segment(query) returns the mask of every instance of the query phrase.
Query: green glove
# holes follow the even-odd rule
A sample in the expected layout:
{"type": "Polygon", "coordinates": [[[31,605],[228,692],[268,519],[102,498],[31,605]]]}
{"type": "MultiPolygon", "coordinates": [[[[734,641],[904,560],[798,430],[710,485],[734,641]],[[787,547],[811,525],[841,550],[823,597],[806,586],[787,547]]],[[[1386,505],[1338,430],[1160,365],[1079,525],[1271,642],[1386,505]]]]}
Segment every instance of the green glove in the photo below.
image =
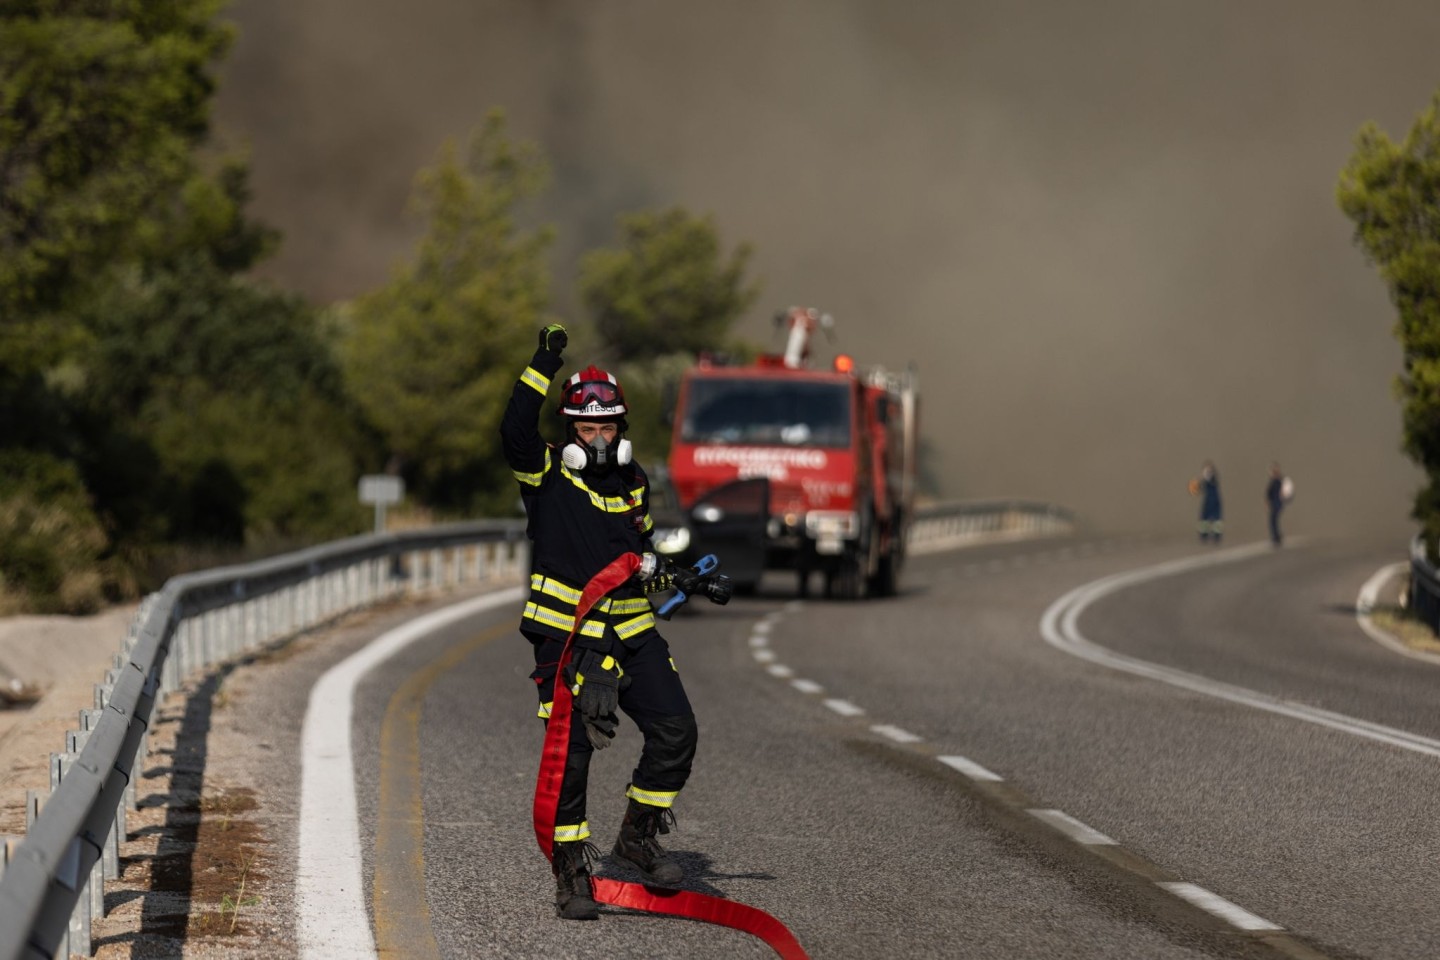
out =
{"type": "Polygon", "coordinates": [[[539,347],[559,357],[568,344],[568,335],[564,326],[560,324],[550,324],[540,331],[539,338],[539,347]]]}
{"type": "Polygon", "coordinates": [[[578,659],[570,664],[571,691],[574,698],[574,708],[584,723],[587,735],[594,749],[604,749],[615,736],[618,720],[616,714],[620,684],[623,670],[611,655],[586,649],[579,652],[578,659]]]}

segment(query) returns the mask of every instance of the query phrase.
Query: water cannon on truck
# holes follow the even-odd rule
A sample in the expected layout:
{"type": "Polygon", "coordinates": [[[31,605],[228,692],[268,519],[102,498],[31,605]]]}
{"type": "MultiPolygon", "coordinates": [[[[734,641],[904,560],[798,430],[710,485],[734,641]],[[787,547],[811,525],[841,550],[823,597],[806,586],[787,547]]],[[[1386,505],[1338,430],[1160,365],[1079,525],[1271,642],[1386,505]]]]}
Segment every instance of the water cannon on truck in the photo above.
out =
{"type": "Polygon", "coordinates": [[[906,534],[913,514],[918,430],[918,378],[913,369],[896,373],[875,366],[861,370],[847,354],[837,355],[829,369],[811,368],[809,346],[816,331],[833,331],[833,318],[812,308],[793,307],[776,317],[787,333],[784,353],[760,355],[753,364],[731,364],[704,357],[684,374],[679,386],[668,469],[675,492],[703,552],[720,553],[738,591],[753,590],[765,570],[795,570],[801,597],[807,595],[812,572],[823,574],[825,596],[854,599],[896,594],[904,561],[906,534]]]}

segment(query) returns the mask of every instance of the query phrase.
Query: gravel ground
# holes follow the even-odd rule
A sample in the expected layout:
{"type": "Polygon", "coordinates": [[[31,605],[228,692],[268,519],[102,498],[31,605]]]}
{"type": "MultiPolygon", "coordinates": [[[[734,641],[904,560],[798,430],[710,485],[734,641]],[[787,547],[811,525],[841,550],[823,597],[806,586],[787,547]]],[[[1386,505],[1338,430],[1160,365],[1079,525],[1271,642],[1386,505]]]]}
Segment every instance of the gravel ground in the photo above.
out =
{"type": "Polygon", "coordinates": [[[348,618],[193,680],[161,705],[152,724],[150,753],[137,789],[137,810],[127,816],[127,839],[121,848],[121,877],[106,884],[106,917],[92,925],[94,955],[102,960],[173,958],[208,960],[263,957],[278,960],[300,956],[294,928],[294,857],[300,789],[299,740],[310,688],[321,673],[384,630],[463,595],[458,593],[427,601],[388,604],[348,618]]]}

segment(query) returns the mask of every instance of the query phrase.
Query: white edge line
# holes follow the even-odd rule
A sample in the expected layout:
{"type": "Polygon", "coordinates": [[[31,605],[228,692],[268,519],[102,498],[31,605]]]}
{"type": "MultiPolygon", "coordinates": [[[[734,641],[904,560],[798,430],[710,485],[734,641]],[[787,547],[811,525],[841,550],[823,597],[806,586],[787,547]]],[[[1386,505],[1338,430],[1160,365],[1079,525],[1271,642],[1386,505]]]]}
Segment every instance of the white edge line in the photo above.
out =
{"type": "Polygon", "coordinates": [[[1242,930],[1253,931],[1280,931],[1284,928],[1252,913],[1208,890],[1193,883],[1182,882],[1156,882],[1161,888],[1242,930]]]}
{"type": "Polygon", "coordinates": [[[1212,679],[1120,654],[1087,640],[1078,629],[1078,619],[1089,604],[1124,587],[1186,571],[1247,558],[1271,550],[1268,542],[1199,556],[1183,558],[1119,574],[1112,575],[1074,589],[1053,603],[1042,616],[1041,631],[1047,643],[1069,654],[1114,669],[1146,677],[1201,694],[1326,727],[1434,757],[1440,757],[1440,740],[1300,703],[1289,701],[1212,679]]]}
{"type": "Polygon", "coordinates": [[[1065,834],[1071,839],[1083,845],[1118,845],[1115,840],[1059,809],[1028,809],[1028,813],[1065,834]]]}
{"type": "Polygon", "coordinates": [[[1432,663],[1440,664],[1440,654],[1429,651],[1414,650],[1389,633],[1376,626],[1371,617],[1380,587],[1388,580],[1397,574],[1408,569],[1409,563],[1401,562],[1388,565],[1380,569],[1361,587],[1356,603],[1356,619],[1362,630],[1373,640],[1394,652],[1410,658],[1432,663]]]}
{"type": "Polygon", "coordinates": [[[377,957],[368,911],[362,864],[351,735],[354,689],[369,671],[414,642],[445,625],[490,608],[520,601],[526,594],[526,588],[516,587],[474,598],[418,617],[370,641],[367,645],[327,670],[311,689],[301,735],[301,792],[296,882],[297,926],[301,940],[302,956],[318,958],[343,957],[361,960],[377,957]]]}
{"type": "Polygon", "coordinates": [[[1003,777],[994,773],[981,765],[965,757],[956,755],[949,755],[936,758],[941,762],[974,780],[997,782],[1003,782],[1003,777]]]}

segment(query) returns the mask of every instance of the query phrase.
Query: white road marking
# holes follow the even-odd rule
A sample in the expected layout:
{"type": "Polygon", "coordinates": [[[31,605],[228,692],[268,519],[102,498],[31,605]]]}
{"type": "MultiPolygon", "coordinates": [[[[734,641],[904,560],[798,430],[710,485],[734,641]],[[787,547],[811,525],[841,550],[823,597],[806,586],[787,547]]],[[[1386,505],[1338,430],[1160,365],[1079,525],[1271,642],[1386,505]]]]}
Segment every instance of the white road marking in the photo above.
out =
{"type": "Polygon", "coordinates": [[[938,760],[974,780],[997,782],[1003,782],[1003,777],[994,773],[981,765],[965,757],[956,755],[938,756],[938,760]]]}
{"type": "Polygon", "coordinates": [[[777,655],[772,650],[766,649],[757,649],[752,651],[752,655],[754,659],[762,663],[769,663],[775,661],[777,655]]]}
{"type": "Polygon", "coordinates": [[[842,699],[827,699],[823,703],[833,711],[845,716],[855,716],[862,715],[865,711],[861,708],[850,702],[842,699]]]}
{"type": "Polygon", "coordinates": [[[1362,586],[1356,602],[1356,618],[1361,629],[1372,639],[1396,653],[1418,660],[1440,664],[1440,654],[1431,651],[1413,650],[1393,636],[1374,625],[1371,617],[1380,587],[1393,576],[1409,569],[1410,564],[1403,562],[1389,565],[1380,569],[1362,586]]]}
{"type": "Polygon", "coordinates": [[[755,634],[759,634],[763,635],[769,633],[772,625],[770,621],[763,619],[753,625],[752,630],[755,634]]]}
{"type": "Polygon", "coordinates": [[[1280,931],[1284,928],[1250,912],[1204,888],[1190,882],[1158,882],[1158,886],[1242,930],[1253,931],[1280,931]]]}
{"type": "Polygon", "coordinates": [[[1118,845],[1116,841],[1079,820],[1058,809],[1029,809],[1027,812],[1065,834],[1073,840],[1084,845],[1118,845]]]}
{"type": "Polygon", "coordinates": [[[792,687],[804,693],[811,694],[817,694],[823,692],[823,687],[818,683],[814,681],[806,679],[794,679],[791,683],[792,687]]]}
{"type": "Polygon", "coordinates": [[[369,671],[424,636],[450,623],[490,608],[522,602],[528,591],[519,587],[474,598],[436,611],[406,623],[382,635],[325,672],[312,688],[302,729],[301,750],[301,790],[296,894],[302,957],[309,958],[341,958],[364,960],[377,956],[366,906],[369,900],[363,878],[351,736],[354,689],[369,671]]]}
{"type": "Polygon", "coordinates": [[[792,677],[794,673],[793,669],[783,664],[771,664],[766,670],[772,675],[781,678],[785,678],[792,677]]]}
{"type": "Polygon", "coordinates": [[[749,645],[756,648],[768,646],[769,641],[768,636],[756,634],[749,637],[749,645]]]}
{"type": "Polygon", "coordinates": [[[1070,591],[1052,604],[1041,619],[1041,631],[1046,641],[1056,648],[1102,666],[1142,676],[1208,696],[1322,726],[1440,759],[1440,740],[1277,697],[1113,652],[1086,639],[1078,629],[1078,618],[1091,603],[1122,588],[1171,575],[1269,553],[1273,548],[1266,542],[1180,559],[1107,577],[1070,591]]]}
{"type": "Polygon", "coordinates": [[[923,738],[917,735],[896,726],[885,724],[872,725],[870,729],[874,732],[900,743],[921,743],[923,738]]]}

